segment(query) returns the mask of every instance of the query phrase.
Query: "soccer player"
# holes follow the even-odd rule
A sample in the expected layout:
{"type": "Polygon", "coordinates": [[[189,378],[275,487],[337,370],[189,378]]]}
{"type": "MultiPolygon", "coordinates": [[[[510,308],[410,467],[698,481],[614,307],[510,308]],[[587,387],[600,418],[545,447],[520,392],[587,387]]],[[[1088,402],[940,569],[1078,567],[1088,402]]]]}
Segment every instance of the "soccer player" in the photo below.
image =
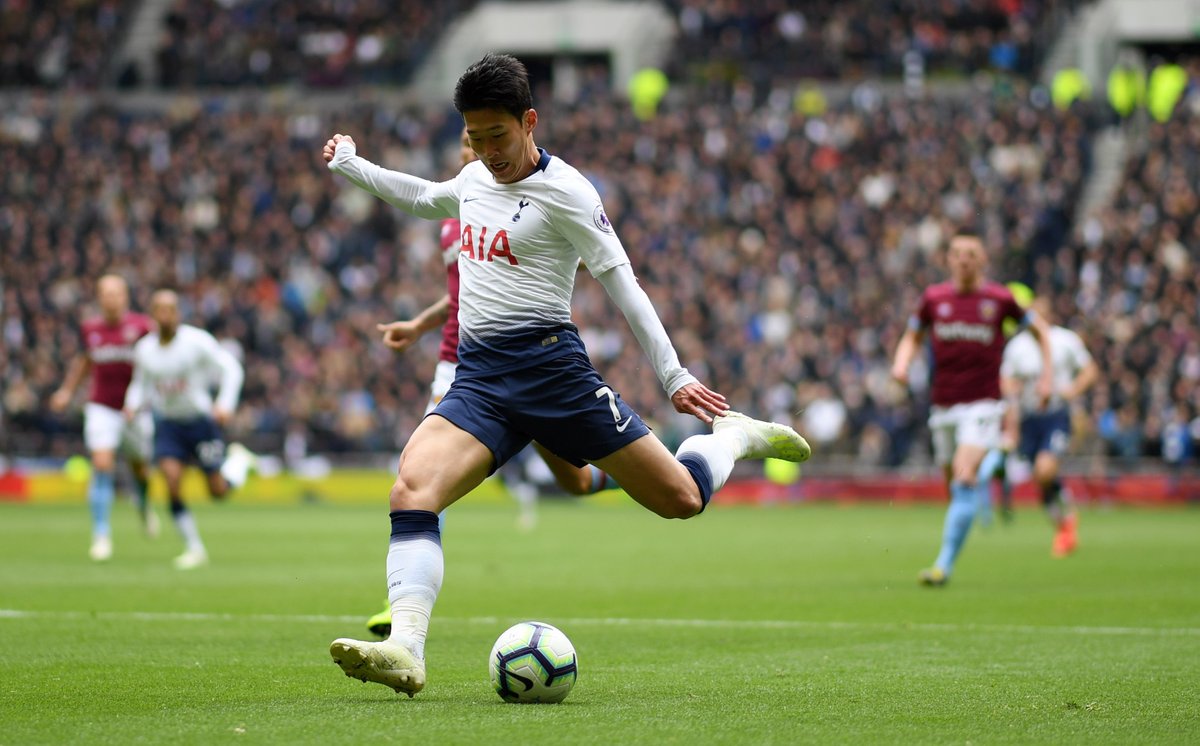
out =
{"type": "Polygon", "coordinates": [[[88,501],[92,519],[92,537],[89,555],[93,561],[108,561],[113,553],[110,518],[115,492],[116,460],[118,453],[125,455],[134,479],[136,503],[146,531],[151,537],[158,533],[157,518],[147,501],[148,462],[150,455],[151,424],[147,416],[127,422],[120,413],[133,372],[133,349],[136,342],[151,331],[152,323],[147,316],[129,311],[129,288],[122,276],[111,275],[101,276],[97,282],[97,297],[101,313],[99,317],[85,320],[81,325],[82,351],[72,360],[65,379],[49,400],[50,409],[60,413],[67,408],[84,377],[91,373],[91,383],[84,411],[84,441],[90,456],[92,471],[88,491],[88,501]]]}
{"type": "MultiPolygon", "coordinates": [[[[426,414],[432,411],[448,391],[454,378],[458,362],[459,327],[458,320],[459,296],[459,276],[458,259],[461,248],[461,224],[457,218],[446,218],[441,223],[440,240],[443,260],[447,270],[447,294],[412,319],[377,325],[385,345],[397,352],[405,351],[424,334],[439,328],[442,332],[439,358],[431,388],[431,396],[426,409],[426,414]]],[[[545,461],[560,487],[570,495],[585,495],[616,487],[616,483],[600,469],[589,464],[578,467],[556,456],[539,443],[532,444],[545,461]]],[[[464,127],[460,142],[460,160],[463,167],[477,160],[464,127]]],[[[523,516],[528,517],[529,504],[522,504],[523,516]]]]}
{"type": "Polygon", "coordinates": [[[242,366],[209,332],[181,323],[177,293],[164,289],[153,294],[150,310],[158,331],[141,339],[134,348],[134,375],[124,400],[125,417],[131,420],[147,406],[154,415],[154,460],[165,478],[173,521],[185,542],[185,551],[173,561],[178,569],[192,569],[208,562],[207,553],[193,518],[180,495],[184,465],[194,460],[206,474],[209,492],[214,497],[222,497],[245,482],[255,458],[250,451],[236,442],[227,449],[220,430],[232,418],[244,377],[242,366]],[[220,383],[215,402],[209,390],[215,378],[220,383]]]}
{"type": "Polygon", "coordinates": [[[466,70],[456,85],[454,100],[479,160],[464,167],[454,180],[438,183],[383,169],[357,155],[353,139],[337,133],[325,145],[323,155],[332,170],[393,205],[424,218],[459,217],[461,225],[458,370],[448,393],[417,428],[401,454],[399,472],[389,496],[392,531],[386,565],[393,624],[390,637],[380,643],[338,639],[331,644],[330,654],[347,675],[413,695],[425,685],[425,638],[444,572],[437,515],[534,439],[576,466],[591,462],[613,476],[633,499],[664,518],[688,518],[699,514],[727,479],[737,459],[773,457],[800,462],[810,457],[809,445],[791,428],[729,412],[723,396],[701,384],[683,368],[654,308],[637,281],[594,187],[574,168],[536,146],[533,135],[538,122],[524,66],[512,56],[489,54],[466,70]],[[677,411],[714,423],[714,433],[687,438],[674,457],[619,395],[597,374],[569,317],[574,278],[581,257],[624,314],[677,411]]]}
{"type": "MultiPolygon", "coordinates": [[[[447,270],[447,294],[411,319],[376,325],[383,334],[383,344],[397,352],[405,351],[426,333],[441,328],[442,334],[439,357],[431,387],[431,394],[425,412],[430,413],[447,393],[454,379],[457,366],[459,286],[458,258],[461,246],[461,222],[453,217],[442,220],[440,235],[442,257],[447,270]]],[[[616,483],[599,468],[589,464],[578,467],[556,456],[538,443],[532,444],[546,463],[559,486],[570,495],[585,495],[617,487],[616,483]]],[[[531,484],[520,483],[508,486],[519,502],[518,527],[530,529],[536,519],[537,491],[531,484]]],[[[388,637],[391,629],[391,607],[385,603],[385,609],[367,619],[367,629],[381,637],[388,637]]],[[[460,142],[460,162],[463,167],[477,159],[464,128],[460,142]]]]}
{"type": "Polygon", "coordinates": [[[1035,387],[1042,406],[1051,392],[1049,330],[1042,318],[1019,307],[1008,288],[985,279],[987,256],[980,237],[962,231],[951,238],[946,258],[952,280],[927,287],[895,353],[892,376],[907,385],[909,368],[926,333],[930,331],[933,363],[929,425],[932,432],[936,462],[942,465],[951,498],[944,525],[941,550],[933,566],[920,572],[918,581],[927,586],[943,586],[949,578],[980,504],[988,498],[989,482],[978,478],[983,457],[999,443],[1004,406],[1001,396],[999,370],[1005,342],[1001,324],[1007,318],[1015,319],[1033,333],[1046,366],[1035,387]]]}
{"type": "MultiPolygon", "coordinates": [[[[1009,402],[1011,417],[1019,417],[1020,428],[1019,453],[1033,465],[1033,476],[1040,489],[1043,505],[1056,527],[1056,533],[1052,546],[1052,557],[1066,557],[1077,547],[1077,515],[1067,500],[1058,477],[1060,459],[1069,443],[1071,434],[1070,403],[1088,390],[1099,378],[1099,370],[1080,337],[1065,327],[1054,325],[1049,329],[1053,374],[1053,391],[1047,407],[1041,408],[1036,383],[1042,376],[1043,362],[1037,344],[1027,330],[1017,334],[1005,347],[1001,367],[1002,390],[1009,402]]],[[[1049,303],[1038,297],[1029,307],[1050,325],[1051,321],[1049,303]]]]}

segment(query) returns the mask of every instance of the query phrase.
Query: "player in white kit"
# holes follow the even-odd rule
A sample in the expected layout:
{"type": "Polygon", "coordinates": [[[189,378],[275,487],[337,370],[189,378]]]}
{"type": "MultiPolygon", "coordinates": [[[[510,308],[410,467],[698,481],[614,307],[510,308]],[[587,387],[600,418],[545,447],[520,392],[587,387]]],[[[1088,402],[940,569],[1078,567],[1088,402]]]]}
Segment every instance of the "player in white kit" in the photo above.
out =
{"type": "MultiPolygon", "coordinates": [[[[1070,403],[1089,389],[1099,377],[1099,370],[1079,335],[1063,326],[1053,325],[1050,329],[1050,347],[1053,372],[1053,392],[1046,407],[1041,409],[1035,388],[1042,371],[1042,360],[1035,341],[1025,330],[1013,337],[1005,347],[1000,370],[1003,393],[1010,402],[1008,414],[1019,417],[1019,453],[1033,465],[1033,476],[1040,489],[1043,504],[1056,528],[1052,549],[1052,556],[1065,557],[1074,551],[1078,544],[1076,512],[1065,498],[1058,475],[1060,460],[1070,442],[1071,428],[1070,403]]],[[[1035,299],[1030,306],[1038,315],[1049,321],[1050,307],[1044,299],[1035,299]]]]}
{"type": "Polygon", "coordinates": [[[235,443],[227,449],[220,429],[233,417],[245,374],[240,363],[207,331],[181,323],[177,296],[172,290],[158,290],[152,297],[150,310],[158,331],[142,338],[134,347],[134,374],[125,398],[126,417],[132,419],[146,407],[154,417],[154,458],[166,482],[172,517],[185,543],[185,551],[174,562],[179,569],[191,569],[206,563],[209,558],[192,516],[181,498],[181,483],[185,464],[195,461],[206,474],[211,496],[220,497],[244,483],[255,458],[246,448],[235,443]],[[209,389],[218,381],[220,386],[215,401],[209,389]]]}
{"type": "Polygon", "coordinates": [[[773,457],[802,462],[810,456],[809,444],[789,427],[728,412],[724,397],[699,383],[682,365],[646,293],[641,289],[594,187],[575,169],[536,146],[532,135],[538,122],[524,66],[511,56],[489,54],[459,77],[454,104],[464,119],[471,146],[481,159],[464,167],[454,180],[437,183],[385,169],[357,156],[354,140],[338,133],[326,143],[323,154],[331,169],[363,189],[412,214],[429,219],[456,217],[461,220],[459,366],[449,392],[417,428],[401,455],[399,473],[389,495],[392,531],[387,560],[389,598],[393,620],[390,638],[380,643],[343,639],[333,641],[330,654],[347,675],[413,695],[425,685],[424,646],[431,612],[442,583],[443,563],[437,514],[469,491],[533,439],[573,464],[593,463],[615,478],[635,501],[663,517],[688,518],[698,514],[727,479],[737,459],[773,457]],[[714,423],[714,433],[687,438],[674,457],[616,392],[594,370],[571,319],[571,294],[580,258],[621,309],[677,411],[714,423]]]}

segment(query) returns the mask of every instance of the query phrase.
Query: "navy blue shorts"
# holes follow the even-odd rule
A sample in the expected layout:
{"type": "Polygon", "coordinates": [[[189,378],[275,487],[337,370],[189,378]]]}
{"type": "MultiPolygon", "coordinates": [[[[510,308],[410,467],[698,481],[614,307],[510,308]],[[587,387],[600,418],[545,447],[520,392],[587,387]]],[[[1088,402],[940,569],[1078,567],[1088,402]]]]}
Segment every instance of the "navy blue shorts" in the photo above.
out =
{"type": "Polygon", "coordinates": [[[205,417],[187,420],[172,420],[155,416],[154,421],[154,461],[166,458],[173,458],[185,463],[194,462],[204,471],[211,474],[219,470],[225,457],[225,443],[218,427],[213,419],[205,417]]]}
{"type": "Polygon", "coordinates": [[[1020,426],[1020,443],[1019,452],[1027,460],[1032,462],[1038,453],[1047,452],[1059,457],[1065,453],[1070,441],[1071,425],[1069,410],[1063,409],[1054,411],[1039,413],[1023,414],[1020,426]]]}
{"type": "MultiPolygon", "coordinates": [[[[642,420],[611,387],[605,384],[590,362],[582,343],[573,331],[558,331],[546,340],[562,346],[566,353],[521,369],[493,372],[480,366],[471,366],[462,355],[453,385],[431,414],[439,415],[473,436],[490,449],[494,457],[493,470],[499,468],[534,439],[556,455],[577,466],[603,458],[651,432],[642,420]]],[[[531,357],[541,350],[530,348],[531,357]]]]}

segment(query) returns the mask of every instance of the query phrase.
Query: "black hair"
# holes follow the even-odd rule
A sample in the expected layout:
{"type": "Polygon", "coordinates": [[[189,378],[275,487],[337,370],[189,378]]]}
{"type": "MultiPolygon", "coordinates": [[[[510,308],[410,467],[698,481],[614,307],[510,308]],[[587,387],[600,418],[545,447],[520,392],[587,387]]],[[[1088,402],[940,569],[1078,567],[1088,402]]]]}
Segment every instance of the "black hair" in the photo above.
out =
{"type": "Polygon", "coordinates": [[[520,120],[533,105],[526,67],[516,58],[506,54],[489,53],[464,72],[457,82],[454,95],[454,106],[459,113],[488,109],[504,111],[520,120]]]}

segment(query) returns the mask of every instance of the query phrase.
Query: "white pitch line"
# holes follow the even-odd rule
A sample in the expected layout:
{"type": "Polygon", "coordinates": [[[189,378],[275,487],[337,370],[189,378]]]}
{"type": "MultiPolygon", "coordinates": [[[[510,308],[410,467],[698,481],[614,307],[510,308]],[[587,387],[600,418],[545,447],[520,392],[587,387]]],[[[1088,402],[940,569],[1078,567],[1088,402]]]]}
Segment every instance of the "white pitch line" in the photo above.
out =
{"type": "MultiPolygon", "coordinates": [[[[946,623],[902,623],[786,620],[740,620],[653,618],[555,618],[556,625],[607,627],[622,626],[637,627],[724,629],[814,630],[916,632],[945,632],[949,633],[982,632],[1017,634],[1040,634],[1053,633],[1073,635],[1161,637],[1200,637],[1200,627],[1146,627],[946,623]]],[[[79,619],[124,620],[152,622],[220,622],[243,621],[267,623],[361,623],[366,615],[243,614],[198,612],[82,611],[59,611],[0,609],[0,619],[79,619]]],[[[433,622],[479,625],[507,624],[513,620],[490,616],[472,617],[454,617],[436,616],[433,622]]]]}

